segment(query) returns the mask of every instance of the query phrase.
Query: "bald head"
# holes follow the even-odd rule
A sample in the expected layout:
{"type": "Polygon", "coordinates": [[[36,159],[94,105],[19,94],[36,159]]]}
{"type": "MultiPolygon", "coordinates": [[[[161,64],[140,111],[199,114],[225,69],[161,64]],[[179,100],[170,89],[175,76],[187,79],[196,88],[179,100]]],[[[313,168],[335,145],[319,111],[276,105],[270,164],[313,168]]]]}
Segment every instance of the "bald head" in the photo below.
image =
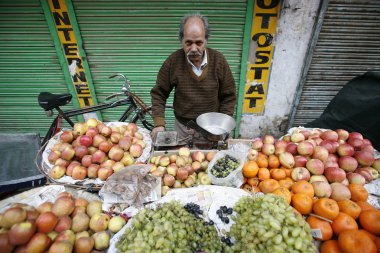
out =
{"type": "Polygon", "coordinates": [[[209,23],[207,17],[204,16],[198,13],[194,13],[196,14],[189,14],[185,16],[181,19],[178,35],[179,40],[182,42],[184,35],[184,30],[186,25],[188,25],[188,21],[194,22],[198,23],[195,25],[199,26],[199,25],[203,26],[203,28],[205,35],[205,39],[208,40],[210,31],[209,30],[209,23]]]}

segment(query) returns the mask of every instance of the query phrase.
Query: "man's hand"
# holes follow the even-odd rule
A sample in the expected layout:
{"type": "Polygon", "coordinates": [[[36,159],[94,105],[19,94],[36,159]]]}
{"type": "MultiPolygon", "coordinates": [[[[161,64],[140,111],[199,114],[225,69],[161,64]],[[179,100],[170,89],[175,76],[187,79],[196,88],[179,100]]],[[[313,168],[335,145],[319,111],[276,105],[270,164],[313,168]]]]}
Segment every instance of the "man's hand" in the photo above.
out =
{"type": "Polygon", "coordinates": [[[153,141],[155,139],[158,132],[160,132],[165,131],[165,127],[161,126],[160,126],[153,128],[151,132],[151,135],[153,141]]]}

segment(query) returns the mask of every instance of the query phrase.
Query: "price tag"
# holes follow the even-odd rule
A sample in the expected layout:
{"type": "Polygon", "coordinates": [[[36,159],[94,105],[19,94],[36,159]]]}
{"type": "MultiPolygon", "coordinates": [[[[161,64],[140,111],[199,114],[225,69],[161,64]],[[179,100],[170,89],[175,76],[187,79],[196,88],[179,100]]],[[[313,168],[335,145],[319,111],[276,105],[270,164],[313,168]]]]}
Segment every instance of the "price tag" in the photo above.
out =
{"type": "Polygon", "coordinates": [[[320,229],[311,229],[311,233],[313,237],[318,239],[322,239],[322,234],[320,229]]]}

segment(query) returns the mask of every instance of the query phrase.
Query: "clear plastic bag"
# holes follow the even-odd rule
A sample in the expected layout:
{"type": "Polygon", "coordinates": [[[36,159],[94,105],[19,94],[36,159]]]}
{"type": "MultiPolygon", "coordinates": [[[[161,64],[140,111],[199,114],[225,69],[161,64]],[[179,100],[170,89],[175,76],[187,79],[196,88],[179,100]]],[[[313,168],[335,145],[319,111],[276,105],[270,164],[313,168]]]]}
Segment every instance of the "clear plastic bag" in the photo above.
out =
{"type": "Polygon", "coordinates": [[[111,175],[101,189],[99,195],[104,201],[104,203],[114,203],[112,204],[121,203],[131,206],[141,207],[144,203],[157,200],[161,195],[160,189],[161,189],[161,179],[148,174],[152,166],[144,164],[139,164],[137,165],[131,165],[120,171],[111,175]]]}
{"type": "Polygon", "coordinates": [[[242,169],[244,164],[246,160],[246,153],[244,152],[237,152],[229,150],[223,150],[218,152],[217,152],[214,157],[209,163],[207,172],[209,177],[210,177],[212,184],[217,185],[224,186],[235,187],[239,188],[243,183],[244,182],[244,178],[242,174],[242,169]],[[239,161],[239,166],[227,176],[223,178],[219,178],[215,176],[210,172],[212,168],[216,162],[218,160],[227,155],[228,155],[235,158],[239,161]]]}

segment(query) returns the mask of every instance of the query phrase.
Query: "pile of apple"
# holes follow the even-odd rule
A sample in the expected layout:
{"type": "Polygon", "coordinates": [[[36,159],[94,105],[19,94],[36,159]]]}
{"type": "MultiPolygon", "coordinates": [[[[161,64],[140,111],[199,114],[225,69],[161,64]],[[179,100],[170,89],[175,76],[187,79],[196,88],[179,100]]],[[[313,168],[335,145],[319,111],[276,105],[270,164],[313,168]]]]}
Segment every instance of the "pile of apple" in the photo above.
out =
{"type": "Polygon", "coordinates": [[[306,180],[313,184],[315,192],[315,196],[320,197],[343,198],[350,193],[347,187],[350,183],[363,185],[379,177],[380,167],[380,159],[375,159],[374,154],[374,149],[370,141],[357,132],[349,132],[343,129],[323,131],[319,129],[310,130],[302,128],[298,128],[290,134],[286,135],[280,140],[275,141],[273,136],[267,135],[260,139],[255,140],[252,144],[252,148],[248,153],[248,159],[253,160],[257,157],[257,152],[261,152],[268,156],[273,154],[278,156],[280,162],[283,167],[292,169],[291,177],[294,182],[302,180],[306,180]]]}
{"type": "Polygon", "coordinates": [[[189,148],[185,147],[181,147],[178,151],[179,152],[168,155],[152,156],[149,161],[152,166],[150,173],[155,176],[162,177],[162,187],[161,191],[162,195],[166,194],[170,188],[186,188],[198,185],[210,185],[211,181],[206,172],[209,163],[215,155],[214,151],[205,152],[205,153],[199,150],[191,152],[189,148]]]}
{"type": "Polygon", "coordinates": [[[116,233],[127,223],[121,216],[115,216],[111,218],[106,214],[102,212],[102,203],[99,201],[88,201],[83,198],[74,198],[69,192],[63,192],[58,195],[54,202],[45,202],[37,207],[19,203],[14,204],[0,215],[0,250],[2,253],[19,252],[32,252],[67,253],[75,251],[77,253],[87,253],[93,250],[104,250],[108,248],[112,233],[116,233]]]}
{"type": "Polygon", "coordinates": [[[50,171],[50,176],[54,179],[58,179],[66,175],[71,177],[76,180],[82,180],[86,178],[96,179],[97,178],[104,181],[111,175],[129,165],[135,163],[135,159],[141,156],[146,144],[143,139],[143,135],[139,132],[136,124],[130,122],[128,125],[114,126],[110,127],[95,119],[91,118],[84,122],[75,123],[73,130],[66,130],[60,135],[59,142],[52,147],[48,156],[48,160],[53,166],[50,171]]]}

